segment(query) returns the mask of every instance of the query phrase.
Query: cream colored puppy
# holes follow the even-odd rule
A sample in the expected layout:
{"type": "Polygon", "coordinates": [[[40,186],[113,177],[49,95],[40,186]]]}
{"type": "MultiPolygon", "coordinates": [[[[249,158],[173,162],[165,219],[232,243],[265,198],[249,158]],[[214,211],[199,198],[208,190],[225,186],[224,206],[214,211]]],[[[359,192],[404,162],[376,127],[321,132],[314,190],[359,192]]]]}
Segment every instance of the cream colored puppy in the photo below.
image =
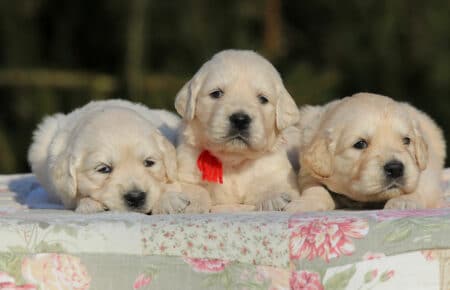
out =
{"type": "Polygon", "coordinates": [[[299,180],[302,194],[300,200],[290,204],[289,210],[329,210],[339,207],[371,208],[375,206],[399,209],[431,208],[436,207],[441,194],[440,179],[445,157],[445,143],[440,129],[427,115],[408,104],[396,102],[388,97],[365,93],[359,94],[329,103],[323,107],[306,106],[301,111],[302,119],[300,123],[301,131],[300,160],[301,166],[299,180]]]}
{"type": "MultiPolygon", "coordinates": [[[[85,213],[99,212],[104,210],[131,211],[146,213],[196,212],[199,204],[190,203],[188,198],[179,193],[181,189],[176,183],[176,154],[174,145],[166,137],[174,143],[180,118],[170,113],[160,110],[150,110],[141,105],[119,100],[93,102],[67,115],[59,114],[46,118],[39,126],[34,135],[34,139],[29,151],[29,160],[31,167],[37,178],[47,191],[62,202],[69,209],[74,209],[78,212],[85,213]]],[[[209,204],[204,205],[209,211],[209,204]]]]}
{"type": "Polygon", "coordinates": [[[217,54],[202,66],[190,81],[185,84],[176,97],[175,107],[184,120],[184,128],[181,134],[181,142],[177,149],[179,177],[182,182],[202,185],[210,192],[214,211],[256,210],[283,210],[292,198],[298,197],[296,176],[287,158],[283,135],[283,131],[296,123],[300,117],[294,101],[285,88],[277,71],[267,60],[252,51],[234,50],[226,50],[217,54]]]}

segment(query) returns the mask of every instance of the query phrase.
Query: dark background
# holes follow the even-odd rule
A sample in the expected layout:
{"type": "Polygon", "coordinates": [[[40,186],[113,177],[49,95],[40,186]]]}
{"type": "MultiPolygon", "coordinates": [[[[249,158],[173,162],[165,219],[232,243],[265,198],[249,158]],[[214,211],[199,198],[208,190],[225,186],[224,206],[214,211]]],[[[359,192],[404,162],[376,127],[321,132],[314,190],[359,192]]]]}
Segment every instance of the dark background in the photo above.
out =
{"type": "Polygon", "coordinates": [[[450,49],[450,12],[448,0],[367,0],[333,1],[229,0],[225,1],[185,0],[148,1],[144,0],[0,0],[0,174],[29,171],[26,161],[26,154],[32,131],[43,116],[60,111],[67,112],[93,99],[120,97],[135,100],[153,107],[164,107],[172,110],[174,97],[179,88],[193,75],[200,65],[218,51],[227,48],[253,49],[264,55],[279,69],[289,90],[299,104],[319,104],[361,91],[367,91],[387,95],[399,100],[406,100],[429,114],[443,127],[448,138],[450,134],[450,49]]]}

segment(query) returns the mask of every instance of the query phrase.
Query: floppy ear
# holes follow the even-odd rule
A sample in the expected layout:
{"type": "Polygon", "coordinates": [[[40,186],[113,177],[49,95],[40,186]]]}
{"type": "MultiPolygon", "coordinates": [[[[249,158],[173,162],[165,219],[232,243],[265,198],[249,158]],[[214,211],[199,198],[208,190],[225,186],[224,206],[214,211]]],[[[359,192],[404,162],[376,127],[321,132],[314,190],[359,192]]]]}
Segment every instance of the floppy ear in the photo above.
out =
{"type": "Polygon", "coordinates": [[[414,136],[415,134],[414,143],[414,150],[416,161],[418,166],[422,171],[426,169],[428,162],[428,147],[418,127],[418,124],[414,124],[414,136]]]}
{"type": "Polygon", "coordinates": [[[163,153],[163,160],[166,171],[166,175],[168,179],[169,182],[173,182],[177,181],[178,177],[177,172],[177,168],[176,151],[174,145],[167,140],[160,132],[157,132],[156,137],[156,141],[158,145],[158,146],[163,153]]]}
{"type": "Polygon", "coordinates": [[[307,169],[314,177],[321,178],[327,178],[331,176],[333,172],[332,156],[326,138],[322,137],[318,137],[305,151],[301,157],[301,166],[307,169]]]}
{"type": "Polygon", "coordinates": [[[278,130],[282,130],[288,127],[293,125],[299,121],[299,110],[295,102],[282,83],[278,86],[278,100],[276,106],[276,125],[278,130]]]}
{"type": "Polygon", "coordinates": [[[57,155],[49,170],[50,176],[55,193],[62,201],[66,208],[73,209],[76,207],[77,183],[76,177],[75,166],[76,161],[73,155],[66,153],[57,155]]]}
{"type": "Polygon", "coordinates": [[[175,100],[175,106],[176,110],[184,119],[189,121],[194,118],[197,99],[204,73],[206,63],[194,76],[191,80],[186,83],[178,93],[175,100]]]}

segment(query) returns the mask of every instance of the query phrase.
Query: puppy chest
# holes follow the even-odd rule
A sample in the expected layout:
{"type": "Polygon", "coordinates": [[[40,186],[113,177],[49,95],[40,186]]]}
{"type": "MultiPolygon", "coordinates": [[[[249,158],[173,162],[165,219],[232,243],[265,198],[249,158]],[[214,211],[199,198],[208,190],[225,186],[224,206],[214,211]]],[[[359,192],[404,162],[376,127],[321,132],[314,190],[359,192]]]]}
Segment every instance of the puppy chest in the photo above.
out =
{"type": "Polygon", "coordinates": [[[223,184],[208,182],[207,185],[208,189],[211,194],[213,202],[217,204],[222,204],[243,203],[250,190],[249,184],[251,181],[246,174],[234,172],[231,172],[225,169],[223,176],[223,184]]]}

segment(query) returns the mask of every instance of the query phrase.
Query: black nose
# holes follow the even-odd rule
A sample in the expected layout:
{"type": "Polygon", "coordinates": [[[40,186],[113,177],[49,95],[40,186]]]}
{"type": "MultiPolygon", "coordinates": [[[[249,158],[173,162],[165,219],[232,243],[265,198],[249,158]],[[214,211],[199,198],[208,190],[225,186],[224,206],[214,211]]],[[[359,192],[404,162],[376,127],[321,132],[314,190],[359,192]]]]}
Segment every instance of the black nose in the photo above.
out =
{"type": "Polygon", "coordinates": [[[241,112],[236,112],[238,113],[233,113],[229,118],[230,121],[233,127],[234,128],[241,131],[244,130],[248,129],[249,126],[251,122],[251,119],[249,115],[245,113],[241,112]]]}
{"type": "Polygon", "coordinates": [[[395,179],[398,178],[402,177],[404,174],[404,166],[402,162],[395,160],[394,160],[385,164],[384,169],[385,175],[389,178],[395,179]]]}
{"type": "Polygon", "coordinates": [[[147,194],[145,193],[147,192],[135,191],[131,191],[127,193],[123,196],[123,197],[128,207],[133,208],[137,208],[142,207],[145,203],[147,194]]]}

